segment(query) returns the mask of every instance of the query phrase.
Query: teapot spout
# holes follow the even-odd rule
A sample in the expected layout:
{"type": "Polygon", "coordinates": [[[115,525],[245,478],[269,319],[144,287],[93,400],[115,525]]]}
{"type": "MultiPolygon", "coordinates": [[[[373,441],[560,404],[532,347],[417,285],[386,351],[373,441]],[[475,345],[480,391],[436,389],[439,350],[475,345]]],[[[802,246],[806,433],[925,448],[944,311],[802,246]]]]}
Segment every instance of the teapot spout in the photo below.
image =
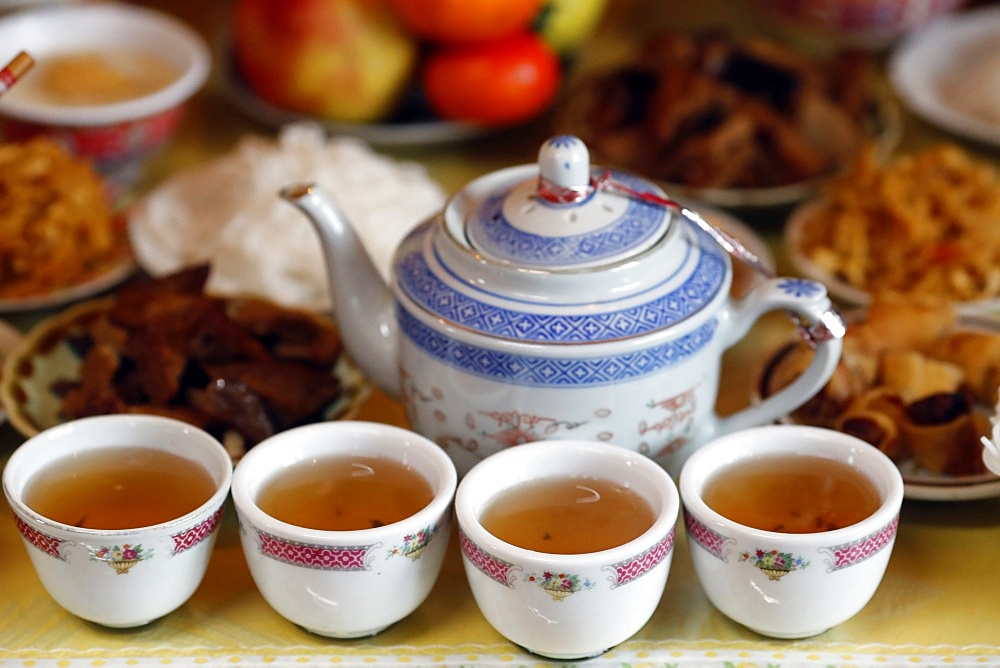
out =
{"type": "Polygon", "coordinates": [[[389,288],[384,282],[376,266],[364,248],[354,230],[333,200],[316,183],[291,184],[280,191],[280,196],[303,212],[318,233],[326,262],[329,284],[334,303],[334,314],[347,351],[353,360],[376,386],[391,396],[399,395],[399,379],[397,363],[397,330],[394,314],[394,302],[389,288]]]}

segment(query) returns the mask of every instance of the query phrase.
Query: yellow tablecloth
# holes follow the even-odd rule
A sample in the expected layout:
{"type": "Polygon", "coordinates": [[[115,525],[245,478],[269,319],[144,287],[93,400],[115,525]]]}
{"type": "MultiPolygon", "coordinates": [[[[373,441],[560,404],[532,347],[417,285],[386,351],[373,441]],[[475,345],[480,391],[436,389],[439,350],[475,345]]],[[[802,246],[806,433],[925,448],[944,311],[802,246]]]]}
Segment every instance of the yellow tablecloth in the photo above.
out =
{"type": "MultiPolygon", "coordinates": [[[[540,666],[549,664],[520,650],[493,631],[476,608],[463,573],[457,544],[452,545],[439,581],[428,600],[413,615],[373,638],[340,642],[314,636],[286,622],[268,607],[253,585],[240,548],[234,512],[229,508],[204,582],[186,606],[147,627],[134,630],[109,630],[80,620],[63,611],[43,591],[12,521],[0,522],[0,668],[34,666],[229,665],[471,665],[540,666]]],[[[813,639],[776,642],[753,634],[713,610],[696,581],[681,528],[665,596],[651,621],[632,639],[586,665],[629,666],[678,665],[731,666],[812,665],[1000,665],[1000,578],[996,577],[1000,545],[1000,498],[957,502],[905,501],[895,549],[883,582],[870,604],[854,619],[813,639]]],[[[450,193],[473,177],[497,168],[531,161],[550,127],[546,121],[463,144],[391,150],[393,156],[422,162],[450,193]]],[[[744,3],[724,1],[619,0],[611,4],[605,22],[582,59],[591,63],[614,58],[640,31],[661,25],[710,23],[717,16],[740,23],[744,3]]],[[[152,185],[175,170],[195,165],[230,149],[244,132],[270,133],[274,130],[241,116],[220,93],[215,80],[194,101],[179,139],[155,164],[147,180],[152,185]]],[[[744,403],[764,330],[727,354],[720,405],[724,411],[744,403]]],[[[217,0],[150,0],[140,3],[174,12],[216,41],[225,30],[228,4],[217,0]]],[[[376,391],[358,417],[405,426],[405,416],[397,403],[376,391]]],[[[907,117],[905,142],[913,146],[942,137],[935,130],[907,117]]],[[[8,424],[0,428],[0,462],[23,440],[8,424]]],[[[750,221],[770,242],[778,236],[783,220],[768,218],[750,221]]],[[[46,314],[41,313],[10,319],[22,329],[46,314]]]]}

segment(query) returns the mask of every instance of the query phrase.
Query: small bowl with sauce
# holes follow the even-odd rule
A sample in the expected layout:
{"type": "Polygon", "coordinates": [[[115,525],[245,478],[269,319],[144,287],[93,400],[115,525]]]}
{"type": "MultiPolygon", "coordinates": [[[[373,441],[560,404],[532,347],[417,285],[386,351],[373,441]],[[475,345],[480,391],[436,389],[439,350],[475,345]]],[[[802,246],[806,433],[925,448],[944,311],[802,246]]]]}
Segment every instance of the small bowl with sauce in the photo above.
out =
{"type": "Polygon", "coordinates": [[[813,637],[850,619],[869,603],[884,576],[895,539],[903,496],[903,479],[894,463],[885,454],[858,438],[831,429],[794,425],[767,425],[726,434],[696,450],[681,470],[679,483],[689,549],[699,582],[712,604],[727,617],[762,635],[788,639],[813,637]]]}
{"type": "Polygon", "coordinates": [[[118,3],[48,6],[16,13],[0,18],[0,59],[9,58],[22,49],[31,55],[36,64],[0,100],[0,135],[7,141],[19,141],[41,134],[54,136],[70,151],[90,160],[115,188],[125,190],[141,178],[144,163],[172,138],[183,115],[183,104],[204,84],[210,72],[211,58],[209,47],[195,31],[177,19],[157,11],[118,3]]]}

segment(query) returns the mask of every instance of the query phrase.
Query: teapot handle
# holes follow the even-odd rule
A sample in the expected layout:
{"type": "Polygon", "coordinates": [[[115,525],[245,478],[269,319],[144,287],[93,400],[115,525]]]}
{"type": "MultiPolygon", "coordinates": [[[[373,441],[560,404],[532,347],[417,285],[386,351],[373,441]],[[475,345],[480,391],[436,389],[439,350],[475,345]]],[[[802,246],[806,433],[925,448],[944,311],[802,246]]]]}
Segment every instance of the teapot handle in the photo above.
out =
{"type": "Polygon", "coordinates": [[[767,280],[742,299],[733,303],[732,318],[724,348],[729,348],[746,335],[752,325],[766,313],[781,309],[787,311],[799,327],[800,332],[815,350],[811,363],[797,379],[779,391],[755,404],[725,417],[717,417],[713,437],[738,430],[772,422],[794,411],[819,392],[829,380],[839,363],[846,326],[828,297],[826,289],[821,283],[799,278],[778,277],[767,280]]]}

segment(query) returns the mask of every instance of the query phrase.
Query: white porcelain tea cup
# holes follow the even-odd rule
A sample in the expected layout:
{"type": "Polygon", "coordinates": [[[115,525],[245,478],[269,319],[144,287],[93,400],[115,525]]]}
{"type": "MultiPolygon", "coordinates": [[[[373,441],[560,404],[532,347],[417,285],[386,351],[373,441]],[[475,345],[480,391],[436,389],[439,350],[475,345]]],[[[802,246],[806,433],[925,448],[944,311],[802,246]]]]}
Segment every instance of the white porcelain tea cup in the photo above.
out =
{"type": "Polygon", "coordinates": [[[664,469],[646,456],[612,444],[569,440],[565,441],[538,441],[508,448],[480,462],[464,476],[457,491],[455,503],[464,568],[478,608],[495,630],[512,642],[536,654],[557,659],[579,659],[598,655],[636,634],[652,616],[662,596],[672,560],[675,530],[680,504],[676,486],[664,469]],[[615,482],[636,492],[653,510],[653,524],[641,535],[613,548],[578,554],[550,554],[516,546],[492,535],[482,524],[482,514],[499,495],[540,480],[567,477],[578,479],[596,478],[615,482]]]}
{"type": "Polygon", "coordinates": [[[441,448],[428,439],[396,426],[362,421],[337,421],[311,424],[282,432],[255,445],[237,464],[231,490],[239,518],[242,547],[255,584],[267,603],[282,617],[318,635],[337,638],[372,636],[413,612],[428,596],[439,574],[448,543],[452,506],[457,480],[456,468],[441,448]],[[403,464],[428,482],[433,496],[430,503],[405,519],[370,528],[350,530],[321,530],[302,527],[273,518],[258,505],[259,495],[278,473],[297,467],[308,467],[312,461],[341,456],[381,457],[403,464]]]}
{"type": "Polygon", "coordinates": [[[186,423],[160,416],[110,415],[77,419],[48,429],[19,445],[3,470],[3,488],[32,563],[45,589],[60,606],[82,618],[108,627],[131,627],[144,625],[177,609],[191,597],[204,577],[230,487],[233,463],[223,446],[211,435],[186,423]],[[25,503],[25,491],[37,477],[67,461],[101,450],[108,450],[120,457],[134,448],[148,448],[166,451],[194,462],[210,475],[214,488],[209,499],[187,514],[155,525],[123,529],[89,529],[58,522],[39,514],[25,503]]]}
{"type": "Polygon", "coordinates": [[[860,439],[829,429],[806,426],[770,425],[727,434],[703,446],[688,460],[681,472],[679,486],[684,510],[689,549],[700,584],[714,606],[726,616],[760,634],[778,638],[801,638],[817,635],[850,619],[871,600],[885,573],[895,539],[903,495],[903,480],[897,467],[886,455],[860,439]],[[759,529],[741,524],[708,507],[703,494],[716,475],[762,458],[781,457],[787,460],[805,456],[820,457],[843,463],[872,484],[877,494],[877,508],[864,519],[840,528],[810,533],[789,533],[759,529]]]}

